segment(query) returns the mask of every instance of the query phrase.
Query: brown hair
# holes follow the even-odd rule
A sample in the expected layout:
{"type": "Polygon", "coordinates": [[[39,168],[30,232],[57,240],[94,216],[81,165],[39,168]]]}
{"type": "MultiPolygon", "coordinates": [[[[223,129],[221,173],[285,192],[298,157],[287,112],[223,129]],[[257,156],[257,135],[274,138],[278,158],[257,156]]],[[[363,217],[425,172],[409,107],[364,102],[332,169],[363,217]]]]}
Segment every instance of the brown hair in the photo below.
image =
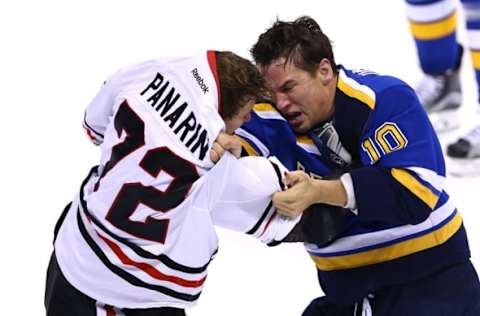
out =
{"type": "Polygon", "coordinates": [[[251,99],[256,99],[265,93],[264,80],[257,68],[249,61],[229,51],[216,51],[217,61],[217,69],[220,83],[221,107],[221,115],[223,119],[229,119],[236,115],[241,108],[251,99]]]}
{"type": "Polygon", "coordinates": [[[268,66],[275,60],[279,58],[285,58],[285,63],[292,61],[295,66],[311,73],[313,73],[322,59],[325,58],[329,60],[335,74],[337,71],[330,39],[322,32],[320,27],[315,20],[307,16],[302,16],[291,22],[286,22],[278,20],[266,31],[260,35],[257,41],[253,46],[250,51],[257,65],[264,67],[268,66]]]}

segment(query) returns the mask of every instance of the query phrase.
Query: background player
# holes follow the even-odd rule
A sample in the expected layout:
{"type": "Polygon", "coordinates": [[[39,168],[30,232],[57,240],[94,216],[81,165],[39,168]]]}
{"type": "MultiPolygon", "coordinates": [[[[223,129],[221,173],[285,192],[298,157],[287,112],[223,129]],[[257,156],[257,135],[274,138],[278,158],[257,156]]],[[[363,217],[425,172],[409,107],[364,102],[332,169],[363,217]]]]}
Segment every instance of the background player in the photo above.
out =
{"type": "MultiPolygon", "coordinates": [[[[457,36],[457,0],[406,0],[407,14],[417,49],[421,68],[425,75],[416,90],[421,102],[429,114],[435,129],[440,132],[456,128],[461,124],[458,111],[462,103],[462,92],[460,78],[460,69],[464,48],[458,43],[457,36]]],[[[455,174],[464,175],[480,172],[480,125],[478,125],[447,148],[447,155],[451,158],[452,170],[455,174]]],[[[480,99],[480,0],[462,0],[466,22],[467,47],[471,58],[477,84],[477,92],[480,99]]]]}

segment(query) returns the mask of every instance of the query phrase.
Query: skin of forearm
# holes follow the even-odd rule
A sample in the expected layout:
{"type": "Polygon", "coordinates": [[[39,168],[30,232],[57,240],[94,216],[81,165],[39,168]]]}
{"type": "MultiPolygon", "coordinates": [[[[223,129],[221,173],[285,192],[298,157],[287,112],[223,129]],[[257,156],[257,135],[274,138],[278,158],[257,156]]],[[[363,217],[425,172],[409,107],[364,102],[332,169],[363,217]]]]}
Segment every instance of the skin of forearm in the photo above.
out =
{"type": "Polygon", "coordinates": [[[312,204],[317,203],[323,203],[331,205],[338,206],[342,207],[346,205],[347,201],[347,194],[345,188],[340,180],[322,180],[312,179],[312,196],[311,198],[313,202],[312,204]]]}

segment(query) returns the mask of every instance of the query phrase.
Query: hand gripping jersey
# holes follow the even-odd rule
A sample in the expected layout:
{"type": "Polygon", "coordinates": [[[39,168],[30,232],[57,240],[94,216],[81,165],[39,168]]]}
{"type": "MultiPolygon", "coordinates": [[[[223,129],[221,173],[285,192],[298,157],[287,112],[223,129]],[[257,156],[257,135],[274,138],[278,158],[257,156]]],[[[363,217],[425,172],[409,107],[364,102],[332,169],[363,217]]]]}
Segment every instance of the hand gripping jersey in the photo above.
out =
{"type": "MultiPolygon", "coordinates": [[[[436,135],[413,90],[400,80],[366,71],[350,71],[340,66],[335,101],[335,110],[331,123],[338,134],[338,141],[332,149],[341,156],[344,149],[348,152],[351,160],[348,169],[353,181],[358,215],[348,214],[344,230],[334,242],[322,248],[312,244],[304,245],[317,266],[319,280],[324,291],[331,299],[340,303],[352,303],[385,286],[417,280],[453,264],[468,260],[470,255],[466,235],[460,215],[452,203],[445,189],[445,167],[443,155],[436,135]]],[[[273,107],[268,105],[257,105],[251,119],[239,133],[244,139],[246,149],[252,153],[275,155],[288,167],[300,166],[310,173],[324,176],[334,172],[335,167],[311,133],[307,135],[294,135],[287,123],[273,107]]]]}
{"type": "Polygon", "coordinates": [[[271,205],[270,195],[281,188],[281,164],[261,157],[249,157],[238,160],[227,153],[214,167],[209,158],[208,151],[224,124],[218,113],[219,100],[214,51],[189,57],[154,60],[119,71],[110,78],[86,110],[84,125],[92,139],[101,146],[102,155],[100,165],[92,169],[74,200],[60,228],[55,244],[55,251],[60,268],[69,282],[80,291],[100,302],[122,308],[186,307],[197,301],[207,277],[207,266],[217,250],[218,244],[214,224],[250,234],[268,243],[283,238],[299,220],[288,220],[277,215],[271,205]]]}

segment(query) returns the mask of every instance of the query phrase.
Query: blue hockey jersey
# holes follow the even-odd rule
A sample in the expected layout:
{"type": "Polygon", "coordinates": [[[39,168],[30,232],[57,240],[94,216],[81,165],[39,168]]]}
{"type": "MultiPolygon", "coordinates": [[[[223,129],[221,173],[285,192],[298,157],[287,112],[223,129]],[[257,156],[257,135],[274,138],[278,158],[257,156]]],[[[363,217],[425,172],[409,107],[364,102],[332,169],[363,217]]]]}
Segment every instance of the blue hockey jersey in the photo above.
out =
{"type": "MultiPolygon", "coordinates": [[[[324,291],[336,303],[352,303],[385,286],[414,281],[440,270],[450,265],[467,260],[470,256],[466,235],[461,218],[445,190],[445,164],[440,144],[427,116],[412,89],[399,79],[363,70],[353,71],[340,66],[335,99],[335,110],[330,122],[338,134],[339,141],[349,154],[349,164],[344,170],[348,171],[352,178],[358,214],[350,213],[345,229],[334,242],[324,247],[319,247],[313,244],[304,244],[317,267],[319,280],[324,291]]],[[[245,148],[250,154],[275,155],[290,169],[303,169],[312,175],[325,176],[338,171],[338,167],[312,133],[297,136],[288,125],[287,121],[270,104],[256,104],[251,120],[238,133],[243,139],[245,148]]]]}

